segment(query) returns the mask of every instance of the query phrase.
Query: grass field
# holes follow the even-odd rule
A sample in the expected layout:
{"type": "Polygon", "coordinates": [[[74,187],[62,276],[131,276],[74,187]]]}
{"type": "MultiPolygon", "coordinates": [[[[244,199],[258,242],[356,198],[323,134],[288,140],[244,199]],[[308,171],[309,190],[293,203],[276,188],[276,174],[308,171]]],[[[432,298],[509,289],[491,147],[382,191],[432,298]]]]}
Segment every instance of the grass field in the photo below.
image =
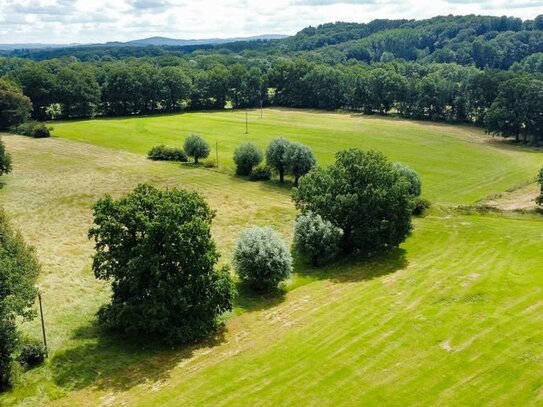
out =
{"type": "MultiPolygon", "coordinates": [[[[0,202],[27,240],[35,246],[44,267],[38,283],[44,295],[52,356],[44,366],[22,375],[15,390],[0,396],[0,405],[111,406],[252,405],[540,405],[543,401],[543,267],[543,221],[540,216],[511,213],[481,215],[464,213],[455,208],[530,182],[543,162],[542,153],[491,142],[477,129],[301,111],[265,110],[263,119],[251,112],[249,138],[244,133],[244,114],[237,112],[205,113],[120,120],[54,123],[56,138],[37,140],[16,136],[3,137],[16,165],[0,191],[0,202]],[[144,155],[150,146],[163,142],[172,146],[191,131],[199,132],[210,141],[219,140],[222,163],[229,168],[234,147],[248,138],[263,146],[277,134],[312,146],[322,164],[330,163],[334,151],[351,146],[379,149],[391,158],[411,165],[422,173],[425,195],[438,203],[427,217],[416,219],[414,233],[400,249],[381,259],[346,259],[333,267],[316,271],[298,262],[283,296],[238,297],[235,312],[227,318],[225,330],[206,343],[191,348],[161,349],[149,344],[128,344],[100,333],[94,324],[94,313],[108,298],[107,286],[95,280],[90,270],[91,243],[86,238],[93,202],[107,192],[119,197],[144,180],[160,187],[181,186],[202,192],[217,213],[212,232],[227,263],[238,232],[247,224],[272,224],[289,242],[295,213],[288,190],[273,183],[251,183],[228,174],[227,169],[213,170],[148,161],[144,155]]],[[[26,333],[38,336],[38,320],[23,326],[26,333]]]]}
{"type": "MultiPolygon", "coordinates": [[[[503,191],[535,177],[533,170],[541,163],[540,153],[529,150],[501,148],[502,143],[491,143],[480,129],[469,127],[457,127],[366,116],[344,115],[275,109],[266,109],[261,119],[259,111],[250,111],[249,116],[249,134],[245,134],[245,111],[228,111],[209,113],[189,113],[178,115],[155,116],[143,118],[108,119],[54,123],[55,133],[59,137],[145,155],[152,146],[162,143],[171,146],[182,146],[185,137],[191,133],[200,133],[214,148],[218,142],[220,166],[233,167],[232,156],[235,147],[249,140],[264,149],[271,139],[280,136],[310,145],[322,166],[333,162],[335,152],[347,148],[356,147],[381,151],[393,160],[408,164],[421,174],[424,182],[424,194],[434,202],[447,203],[472,203],[498,191],[503,191]]],[[[210,160],[215,160],[215,151],[211,152],[210,160]]]]}

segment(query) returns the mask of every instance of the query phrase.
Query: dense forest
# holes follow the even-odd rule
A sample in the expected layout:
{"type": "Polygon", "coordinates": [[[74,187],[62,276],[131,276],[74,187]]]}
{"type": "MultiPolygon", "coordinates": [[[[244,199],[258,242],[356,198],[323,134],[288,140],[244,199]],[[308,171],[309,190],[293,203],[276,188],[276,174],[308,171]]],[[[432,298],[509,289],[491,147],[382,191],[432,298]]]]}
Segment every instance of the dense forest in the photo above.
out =
{"type": "Polygon", "coordinates": [[[543,142],[543,14],[532,20],[523,21],[519,18],[476,16],[446,16],[423,20],[376,20],[367,24],[333,23],[304,29],[294,36],[283,39],[183,47],[142,47],[94,46],[58,49],[11,51],[0,58],[0,127],[16,126],[29,112],[34,120],[81,118],[102,115],[121,116],[203,109],[248,108],[263,105],[327,109],[341,109],[369,114],[395,114],[414,119],[471,123],[485,127],[489,133],[535,144],[543,142]]]}

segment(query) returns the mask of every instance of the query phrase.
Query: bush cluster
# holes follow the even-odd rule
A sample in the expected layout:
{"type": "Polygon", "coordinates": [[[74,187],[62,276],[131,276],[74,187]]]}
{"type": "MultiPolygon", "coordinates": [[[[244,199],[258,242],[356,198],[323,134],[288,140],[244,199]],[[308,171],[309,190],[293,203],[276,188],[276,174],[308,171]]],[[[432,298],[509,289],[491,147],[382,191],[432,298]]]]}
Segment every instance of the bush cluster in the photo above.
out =
{"type": "Polygon", "coordinates": [[[271,141],[267,148],[265,156],[267,165],[264,167],[256,167],[263,161],[263,154],[254,144],[250,143],[243,144],[236,149],[234,155],[234,161],[236,165],[236,174],[246,176],[253,181],[268,180],[272,177],[271,169],[275,170],[279,175],[280,182],[284,182],[284,177],[287,173],[293,176],[296,187],[300,178],[311,170],[316,164],[316,160],[314,155],[310,148],[302,144],[292,142],[280,137],[271,141]]]}
{"type": "Polygon", "coordinates": [[[362,153],[358,148],[337,152],[335,164],[325,168],[315,168],[301,180],[300,185],[294,192],[293,198],[296,206],[302,213],[313,212],[343,231],[342,240],[342,251],[347,252],[358,252],[370,254],[396,247],[406,239],[412,228],[411,219],[414,207],[414,198],[412,192],[412,185],[403,172],[390,162],[380,153],[371,151],[362,153]]]}
{"type": "Polygon", "coordinates": [[[47,127],[44,123],[35,121],[28,121],[30,122],[23,123],[19,125],[12,129],[14,133],[35,138],[46,138],[51,136],[52,127],[47,127]]]}
{"type": "Polygon", "coordinates": [[[182,149],[176,148],[167,147],[164,145],[160,145],[152,148],[148,153],[148,158],[152,160],[163,161],[170,161],[187,162],[188,160],[187,156],[182,149]]]}
{"type": "Polygon", "coordinates": [[[20,347],[20,351],[18,359],[19,363],[26,369],[30,369],[39,365],[45,360],[46,356],[46,350],[44,346],[41,341],[34,339],[25,339],[20,347]]]}

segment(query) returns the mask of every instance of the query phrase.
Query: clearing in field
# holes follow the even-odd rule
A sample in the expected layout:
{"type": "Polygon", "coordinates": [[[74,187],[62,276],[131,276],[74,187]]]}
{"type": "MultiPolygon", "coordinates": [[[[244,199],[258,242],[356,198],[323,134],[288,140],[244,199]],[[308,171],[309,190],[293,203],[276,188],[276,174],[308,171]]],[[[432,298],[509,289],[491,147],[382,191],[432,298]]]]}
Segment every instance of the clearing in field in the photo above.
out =
{"type": "MultiPolygon", "coordinates": [[[[14,168],[0,191],[0,199],[13,223],[36,248],[44,267],[39,282],[45,300],[47,327],[52,355],[45,365],[22,376],[15,390],[0,397],[1,405],[139,405],[144,406],[213,405],[466,405],[538,405],[543,397],[542,350],[543,264],[543,221],[539,215],[504,212],[484,215],[459,209],[532,182],[543,159],[538,151],[493,142],[478,129],[317,112],[268,109],[261,120],[258,112],[250,112],[249,135],[245,135],[244,113],[237,111],[54,123],[56,138],[38,140],[9,135],[3,138],[13,157],[14,168]],[[87,238],[93,203],[106,193],[121,196],[142,181],[161,187],[183,187],[203,193],[217,213],[212,233],[227,263],[239,231],[248,224],[271,225],[290,241],[296,212],[290,200],[290,191],[274,182],[252,183],[231,175],[233,149],[246,140],[263,147],[278,135],[310,145],[322,166],[332,162],[334,152],[351,146],[382,151],[392,160],[406,163],[421,173],[424,194],[435,206],[425,218],[416,219],[414,233],[400,249],[381,259],[346,259],[332,267],[316,270],[298,262],[283,295],[260,298],[241,293],[224,329],[213,340],[190,348],[158,349],[154,345],[128,344],[101,334],[94,324],[96,309],[108,299],[108,290],[90,272],[91,243],[87,238]],[[153,145],[181,146],[185,135],[198,132],[212,144],[219,143],[219,170],[148,161],[144,156],[153,145]]],[[[26,333],[39,335],[38,320],[24,326],[26,333]]]]}

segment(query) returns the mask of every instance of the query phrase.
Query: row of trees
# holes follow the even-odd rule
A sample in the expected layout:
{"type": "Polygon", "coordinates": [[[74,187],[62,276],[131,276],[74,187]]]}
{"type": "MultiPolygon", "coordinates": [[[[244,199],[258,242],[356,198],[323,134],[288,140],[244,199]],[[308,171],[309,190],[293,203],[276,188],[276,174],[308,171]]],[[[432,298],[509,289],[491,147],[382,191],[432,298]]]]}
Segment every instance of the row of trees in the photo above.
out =
{"type": "MultiPolygon", "coordinates": [[[[316,159],[311,149],[307,146],[303,144],[290,141],[280,137],[271,141],[266,150],[265,154],[267,166],[277,172],[279,176],[279,181],[283,184],[285,175],[288,174],[293,176],[295,186],[297,186],[300,177],[308,173],[316,164],[316,159]]],[[[251,143],[245,143],[238,147],[234,153],[234,161],[236,165],[236,174],[246,176],[251,174],[254,168],[258,166],[262,161],[264,156],[258,147],[251,143]]]]}
{"type": "Polygon", "coordinates": [[[134,63],[114,63],[98,65],[87,63],[46,63],[38,64],[28,62],[9,71],[9,76],[12,86],[16,85],[32,102],[31,114],[34,119],[90,117],[99,114],[118,116],[178,111],[187,105],[194,109],[222,109],[229,101],[233,107],[245,107],[259,105],[261,100],[267,97],[266,79],[261,70],[257,67],[249,68],[241,64],[230,65],[228,69],[223,65],[217,65],[207,69],[194,69],[189,67],[169,66],[161,67],[146,61],[138,61],[134,63]]]}
{"type": "Polygon", "coordinates": [[[487,127],[488,131],[506,137],[514,137],[538,143],[543,139],[540,129],[543,118],[542,103],[533,103],[543,90],[543,75],[537,73],[538,59],[535,53],[527,66],[536,72],[484,70],[452,64],[431,64],[411,63],[399,60],[371,65],[352,64],[331,66],[326,64],[311,62],[309,57],[275,59],[269,65],[242,58],[236,63],[225,65],[215,58],[199,59],[194,66],[187,64],[180,66],[157,66],[158,61],[139,60],[109,63],[67,63],[47,61],[39,64],[31,62],[3,66],[10,80],[0,80],[0,126],[4,128],[26,119],[30,110],[34,118],[43,119],[50,117],[88,117],[95,114],[122,115],[144,114],[162,111],[175,111],[184,108],[200,109],[223,108],[229,103],[234,107],[255,107],[261,103],[281,106],[329,109],[344,109],[372,114],[396,113],[409,118],[475,123],[487,127]],[[520,89],[513,95],[509,92],[513,88],[520,89]]]}

